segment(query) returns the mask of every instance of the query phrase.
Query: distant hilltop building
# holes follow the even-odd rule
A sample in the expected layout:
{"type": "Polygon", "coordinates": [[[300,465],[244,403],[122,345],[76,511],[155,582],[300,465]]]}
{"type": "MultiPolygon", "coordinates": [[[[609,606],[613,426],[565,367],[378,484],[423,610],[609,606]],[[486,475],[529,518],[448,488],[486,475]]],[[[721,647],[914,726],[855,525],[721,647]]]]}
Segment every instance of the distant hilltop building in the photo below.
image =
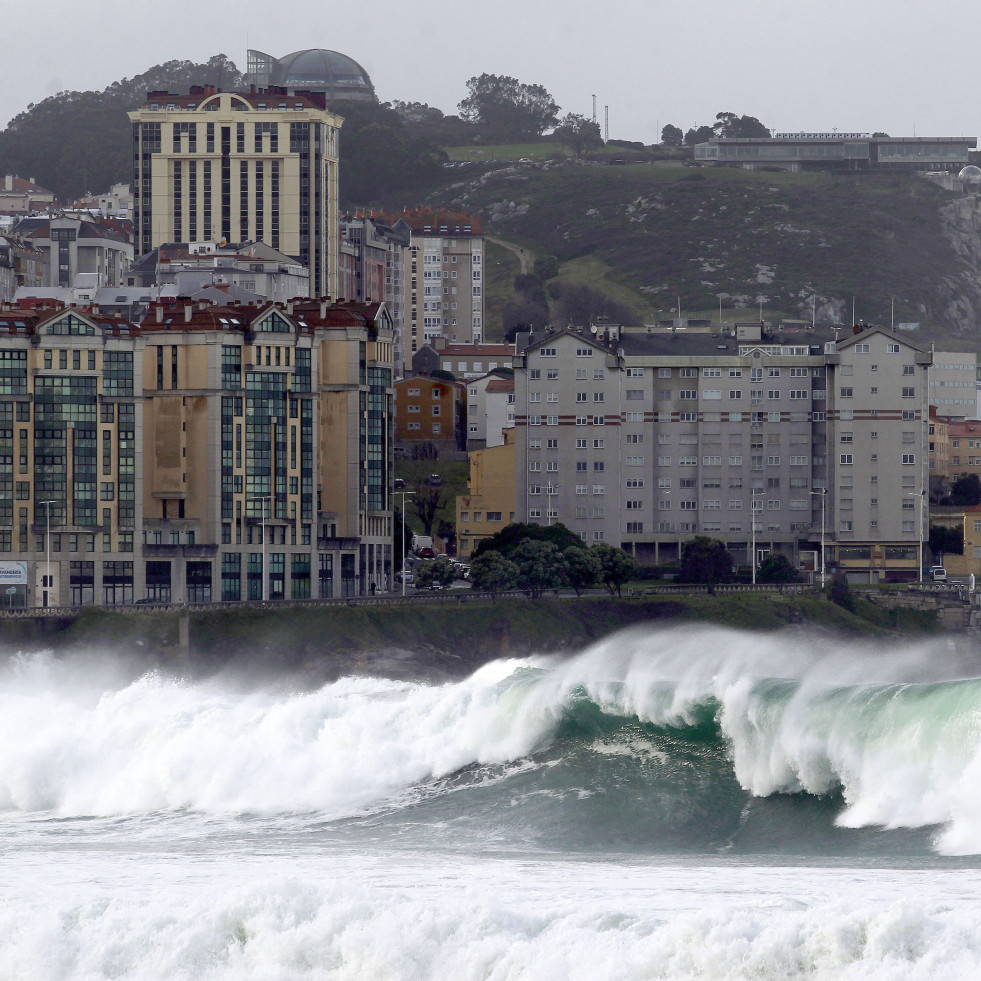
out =
{"type": "Polygon", "coordinates": [[[249,49],[247,57],[246,83],[265,90],[271,86],[285,88],[290,94],[297,91],[325,93],[328,104],[339,101],[378,103],[371,80],[365,69],[350,57],[335,51],[323,49],[303,49],[278,58],[257,50],[249,49]]]}
{"type": "Polygon", "coordinates": [[[714,139],[695,145],[694,156],[696,164],[738,167],[745,169],[774,168],[796,171],[810,169],[899,170],[959,172],[968,162],[968,152],[977,148],[977,139],[973,137],[880,137],[851,133],[801,133],[797,134],[778,134],[769,139],[745,138],[714,139]]]}

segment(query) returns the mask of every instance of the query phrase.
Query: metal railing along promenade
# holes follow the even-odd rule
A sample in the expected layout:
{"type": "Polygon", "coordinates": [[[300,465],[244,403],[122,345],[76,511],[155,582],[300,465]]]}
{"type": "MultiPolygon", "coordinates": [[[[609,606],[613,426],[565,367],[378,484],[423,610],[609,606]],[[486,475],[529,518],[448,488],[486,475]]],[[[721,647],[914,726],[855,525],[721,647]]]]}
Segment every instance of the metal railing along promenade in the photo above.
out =
{"type": "MultiPolygon", "coordinates": [[[[418,592],[403,597],[400,593],[328,598],[228,601],[139,603],[107,605],[92,604],[52,607],[16,607],[0,608],[0,619],[74,618],[85,612],[92,611],[138,615],[168,613],[203,613],[242,610],[283,611],[291,609],[343,607],[382,607],[415,604],[433,604],[440,605],[503,600],[528,602],[529,596],[519,589],[497,592],[465,590],[418,592]]],[[[650,585],[635,582],[623,587],[622,599],[639,599],[653,595],[679,595],[757,593],[803,594],[817,588],[807,584],[716,584],[712,586],[691,584],[679,585],[650,585]]],[[[565,588],[558,590],[546,590],[542,598],[572,600],[577,598],[572,589],[565,588]]],[[[583,591],[583,597],[610,597],[609,590],[596,588],[583,591]]]]}

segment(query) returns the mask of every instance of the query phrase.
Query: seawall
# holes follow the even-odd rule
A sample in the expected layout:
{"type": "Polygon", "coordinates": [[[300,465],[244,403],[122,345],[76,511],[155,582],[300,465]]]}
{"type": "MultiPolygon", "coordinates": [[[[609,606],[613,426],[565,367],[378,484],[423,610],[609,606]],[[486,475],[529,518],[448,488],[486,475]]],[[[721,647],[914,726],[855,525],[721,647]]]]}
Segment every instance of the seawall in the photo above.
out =
{"type": "Polygon", "coordinates": [[[464,593],[459,602],[347,605],[217,609],[194,612],[178,611],[117,612],[103,609],[83,609],[74,617],[0,620],[0,646],[4,651],[51,649],[60,654],[75,651],[112,651],[135,660],[205,675],[232,666],[279,673],[297,672],[322,680],[354,671],[392,676],[456,677],[496,658],[577,650],[622,628],[659,623],[707,622],[750,631],[802,627],[852,634],[926,634],[942,630],[935,615],[927,610],[882,609],[859,598],[856,616],[833,604],[818,592],[709,594],[686,591],[682,594],[617,598],[605,597],[489,600],[464,593]],[[187,633],[181,638],[182,620],[187,633]]]}

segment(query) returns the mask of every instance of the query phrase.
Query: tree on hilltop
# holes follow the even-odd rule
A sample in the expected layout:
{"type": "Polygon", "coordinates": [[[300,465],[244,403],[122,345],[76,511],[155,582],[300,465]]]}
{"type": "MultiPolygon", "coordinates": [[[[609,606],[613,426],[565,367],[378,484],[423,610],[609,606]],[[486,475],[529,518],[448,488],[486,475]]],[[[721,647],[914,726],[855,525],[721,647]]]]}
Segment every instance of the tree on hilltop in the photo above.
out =
{"type": "Polygon", "coordinates": [[[535,138],[556,125],[559,107],[543,85],[521,83],[513,77],[484,73],[467,80],[469,95],[459,103],[461,117],[483,128],[495,138],[520,139],[535,138]]]}
{"type": "Polygon", "coordinates": [[[714,138],[716,134],[712,126],[703,125],[697,128],[691,128],[685,133],[684,142],[686,146],[692,147],[697,144],[706,142],[714,138]]]}
{"type": "Polygon", "coordinates": [[[670,147],[681,147],[684,142],[684,133],[680,128],[671,124],[667,124],[662,128],[661,137],[661,141],[662,145],[670,147]]]}
{"type": "Polygon", "coordinates": [[[736,138],[770,138],[770,130],[755,117],[743,115],[739,116],[730,112],[719,112],[716,117],[717,121],[713,128],[716,136],[723,139],[736,138]]]}
{"type": "Polygon", "coordinates": [[[599,124],[579,114],[567,113],[560,121],[554,132],[555,137],[572,150],[576,157],[580,157],[586,149],[603,146],[603,140],[599,124]]]}

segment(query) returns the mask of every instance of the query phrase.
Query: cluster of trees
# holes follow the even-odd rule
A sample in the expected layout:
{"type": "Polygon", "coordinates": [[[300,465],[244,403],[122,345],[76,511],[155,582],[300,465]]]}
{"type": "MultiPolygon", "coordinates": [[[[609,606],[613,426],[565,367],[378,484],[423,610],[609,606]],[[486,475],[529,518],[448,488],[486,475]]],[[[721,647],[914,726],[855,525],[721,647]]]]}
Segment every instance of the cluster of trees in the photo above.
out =
{"type": "Polygon", "coordinates": [[[506,340],[513,341],[516,334],[536,327],[540,329],[550,323],[588,325],[602,316],[624,325],[635,325],[641,322],[639,315],[632,309],[583,284],[565,282],[556,278],[558,271],[558,259],[553,256],[543,256],[535,261],[533,272],[516,276],[513,283],[515,296],[506,303],[501,314],[506,340]]]}
{"type": "Polygon", "coordinates": [[[771,138],[770,130],[755,117],[720,111],[717,115],[715,124],[691,128],[685,133],[678,127],[669,123],[662,129],[661,138],[662,144],[670,147],[693,146],[697,143],[705,142],[713,138],[771,138]]]}
{"type": "Polygon", "coordinates": [[[623,586],[636,574],[636,560],[621,549],[602,542],[588,547],[562,524],[547,527],[531,524],[514,523],[479,544],[471,563],[471,580],[473,588],[495,593],[519,588],[532,598],[540,598],[548,589],[573,588],[578,596],[586,589],[601,583],[614,595],[620,595],[623,586]]]}
{"type": "Polygon", "coordinates": [[[29,107],[14,118],[0,135],[0,173],[34,177],[37,183],[53,191],[61,201],[72,201],[90,192],[107,190],[113,183],[132,180],[132,137],[127,112],[143,104],[147,92],[159,90],[187,92],[192,84],[213,83],[227,89],[241,88],[244,77],[224,54],[217,54],[204,63],[181,60],[168,61],[132,78],[114,82],[102,91],[63,91],[29,107]]]}
{"type": "MultiPolygon", "coordinates": [[[[676,582],[708,585],[732,581],[735,576],[735,563],[732,555],[722,541],[704,536],[697,536],[683,545],[680,569],[676,582]]],[[[782,555],[771,553],[758,565],[756,577],[757,583],[793,583],[800,577],[791,562],[782,555]]]]}

